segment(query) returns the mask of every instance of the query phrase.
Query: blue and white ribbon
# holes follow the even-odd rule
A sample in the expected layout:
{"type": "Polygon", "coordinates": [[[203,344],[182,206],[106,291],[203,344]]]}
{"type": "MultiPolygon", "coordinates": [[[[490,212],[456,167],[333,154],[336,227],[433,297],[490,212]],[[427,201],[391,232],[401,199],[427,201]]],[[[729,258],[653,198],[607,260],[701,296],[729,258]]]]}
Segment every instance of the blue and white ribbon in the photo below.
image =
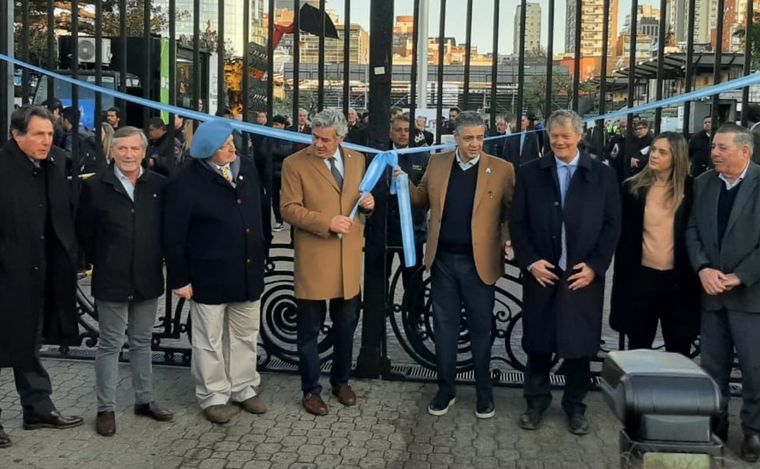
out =
{"type": "MultiPolygon", "coordinates": [[[[165,104],[113,90],[44,69],[0,53],[0,60],[76,86],[139,105],[203,122],[222,118],[192,110],[165,104]]],[[[698,100],[718,94],[732,91],[760,83],[760,72],[752,74],[722,83],[665,99],[587,119],[584,122],[591,124],[600,120],[612,120],[647,111],[698,100]]],[[[345,147],[364,153],[376,154],[367,170],[360,186],[360,200],[374,188],[387,167],[398,168],[398,156],[409,154],[453,149],[456,145],[448,144],[400,149],[389,152],[355,144],[344,144],[345,147]]],[[[408,181],[408,177],[394,178],[390,191],[398,197],[405,262],[406,267],[414,266],[416,259],[408,181]]],[[[303,144],[311,144],[312,140],[310,136],[296,132],[227,119],[235,129],[252,134],[303,144]]],[[[493,136],[484,140],[491,141],[517,135],[519,132],[505,135],[493,136]]],[[[359,201],[351,212],[352,219],[357,215],[359,201]]],[[[542,132],[534,130],[521,133],[542,132]]]]}

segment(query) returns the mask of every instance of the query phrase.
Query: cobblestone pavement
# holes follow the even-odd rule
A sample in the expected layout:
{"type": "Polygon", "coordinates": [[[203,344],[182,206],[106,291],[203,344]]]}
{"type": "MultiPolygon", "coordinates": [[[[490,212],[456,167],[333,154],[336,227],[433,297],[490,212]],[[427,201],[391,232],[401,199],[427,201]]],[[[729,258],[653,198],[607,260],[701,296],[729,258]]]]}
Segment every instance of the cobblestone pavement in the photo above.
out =
{"type": "MultiPolygon", "coordinates": [[[[0,407],[4,408],[2,421],[13,441],[13,447],[0,450],[0,469],[48,468],[52,469],[213,468],[277,469],[282,468],[604,468],[620,467],[617,451],[618,422],[604,404],[601,392],[590,393],[588,400],[593,432],[581,438],[567,433],[557,396],[540,431],[522,432],[515,422],[523,406],[520,389],[495,388],[497,414],[492,420],[478,421],[474,415],[474,387],[460,386],[456,406],[445,416],[437,418],[427,415],[426,407],[435,390],[434,384],[372,380],[357,380],[352,383],[360,399],[357,407],[343,408],[331,395],[327,400],[331,414],[318,418],[305,413],[300,406],[299,378],[295,374],[263,373],[260,392],[270,410],[262,416],[242,414],[227,425],[219,426],[206,422],[195,402],[189,368],[155,367],[154,378],[157,400],[175,411],[174,423],[160,423],[133,415],[131,379],[128,366],[121,364],[117,416],[117,434],[111,438],[100,438],[94,431],[95,404],[93,363],[84,361],[44,360],[54,386],[54,400],[63,413],[84,415],[86,424],[75,429],[22,431],[21,412],[10,369],[0,374],[0,407]]],[[[736,451],[739,444],[736,399],[731,407],[732,437],[728,446],[736,451]]],[[[744,467],[730,450],[725,467],[744,467]]]]}

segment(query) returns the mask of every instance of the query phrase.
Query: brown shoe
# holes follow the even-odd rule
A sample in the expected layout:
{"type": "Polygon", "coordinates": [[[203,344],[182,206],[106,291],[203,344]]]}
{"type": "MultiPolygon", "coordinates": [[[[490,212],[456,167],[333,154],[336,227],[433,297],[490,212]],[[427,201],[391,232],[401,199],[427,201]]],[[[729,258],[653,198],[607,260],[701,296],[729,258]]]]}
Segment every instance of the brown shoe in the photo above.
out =
{"type": "Polygon", "coordinates": [[[96,422],[96,430],[97,434],[107,437],[113,436],[115,433],[115,413],[112,411],[103,411],[97,413],[96,422]]]}
{"type": "Polygon", "coordinates": [[[356,395],[348,384],[344,384],[337,387],[338,388],[333,388],[332,393],[337,397],[339,402],[345,406],[352,406],[356,404],[356,395]]]}
{"type": "Polygon", "coordinates": [[[240,403],[243,409],[252,414],[261,414],[265,413],[267,409],[265,405],[258,395],[253,397],[245,400],[240,403]]]}
{"type": "Polygon", "coordinates": [[[170,411],[161,407],[154,402],[150,403],[135,405],[134,410],[135,415],[149,417],[157,421],[166,422],[173,420],[173,413],[170,411]]]}
{"type": "Polygon", "coordinates": [[[240,408],[233,405],[226,404],[222,405],[213,405],[204,409],[204,414],[207,419],[213,423],[222,424],[229,422],[230,420],[240,412],[240,408]]]}
{"type": "Polygon", "coordinates": [[[302,403],[305,410],[311,414],[319,416],[324,416],[328,414],[328,408],[326,404],[322,399],[320,395],[316,394],[308,394],[304,396],[302,403]]]}

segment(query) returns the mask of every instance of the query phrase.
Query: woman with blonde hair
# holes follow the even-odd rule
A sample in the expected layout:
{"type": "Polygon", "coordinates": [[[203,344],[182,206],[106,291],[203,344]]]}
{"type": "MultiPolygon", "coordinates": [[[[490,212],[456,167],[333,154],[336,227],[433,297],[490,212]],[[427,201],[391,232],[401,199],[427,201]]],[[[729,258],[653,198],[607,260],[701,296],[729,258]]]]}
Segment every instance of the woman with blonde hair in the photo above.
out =
{"type": "Polygon", "coordinates": [[[101,148],[102,148],[106,164],[110,166],[111,160],[111,148],[113,140],[114,130],[112,126],[107,122],[101,122],[101,148]]]}
{"type": "Polygon", "coordinates": [[[700,299],[698,278],[689,263],[684,237],[692,200],[692,183],[687,142],[679,132],[663,132],[652,140],[648,164],[641,172],[623,182],[622,189],[623,223],[621,236],[615,256],[610,323],[612,328],[626,335],[629,341],[629,349],[651,348],[660,322],[666,350],[688,355],[693,341],[699,330],[700,299]]]}

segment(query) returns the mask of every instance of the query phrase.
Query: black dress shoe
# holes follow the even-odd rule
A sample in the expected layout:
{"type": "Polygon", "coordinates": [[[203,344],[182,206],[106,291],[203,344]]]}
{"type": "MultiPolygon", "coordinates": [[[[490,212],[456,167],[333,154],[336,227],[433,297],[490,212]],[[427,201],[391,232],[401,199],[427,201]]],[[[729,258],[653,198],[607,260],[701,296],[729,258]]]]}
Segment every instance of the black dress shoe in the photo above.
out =
{"type": "Polygon", "coordinates": [[[570,432],[576,435],[586,435],[589,431],[589,423],[587,418],[583,414],[579,413],[572,414],[568,418],[568,428],[570,432]]]}
{"type": "Polygon", "coordinates": [[[740,450],[740,455],[741,459],[747,462],[752,463],[757,462],[760,458],[760,436],[756,434],[745,436],[744,440],[741,445],[740,450]]]}
{"type": "Polygon", "coordinates": [[[537,430],[540,426],[543,415],[543,412],[533,408],[529,408],[526,412],[521,415],[520,418],[519,423],[522,429],[531,431],[533,430],[537,430]]]}
{"type": "Polygon", "coordinates": [[[173,413],[170,411],[162,408],[154,402],[150,403],[135,405],[134,410],[135,415],[146,416],[151,418],[157,421],[166,422],[173,420],[173,413]]]}
{"type": "Polygon", "coordinates": [[[44,428],[63,429],[73,428],[82,424],[84,420],[78,416],[64,416],[55,410],[45,415],[39,415],[35,414],[31,415],[24,415],[23,420],[23,428],[26,430],[31,430],[44,428]]]}
{"type": "Polygon", "coordinates": [[[2,427],[1,425],[0,427],[0,448],[5,448],[9,447],[13,444],[12,443],[9,437],[2,427]]]}

